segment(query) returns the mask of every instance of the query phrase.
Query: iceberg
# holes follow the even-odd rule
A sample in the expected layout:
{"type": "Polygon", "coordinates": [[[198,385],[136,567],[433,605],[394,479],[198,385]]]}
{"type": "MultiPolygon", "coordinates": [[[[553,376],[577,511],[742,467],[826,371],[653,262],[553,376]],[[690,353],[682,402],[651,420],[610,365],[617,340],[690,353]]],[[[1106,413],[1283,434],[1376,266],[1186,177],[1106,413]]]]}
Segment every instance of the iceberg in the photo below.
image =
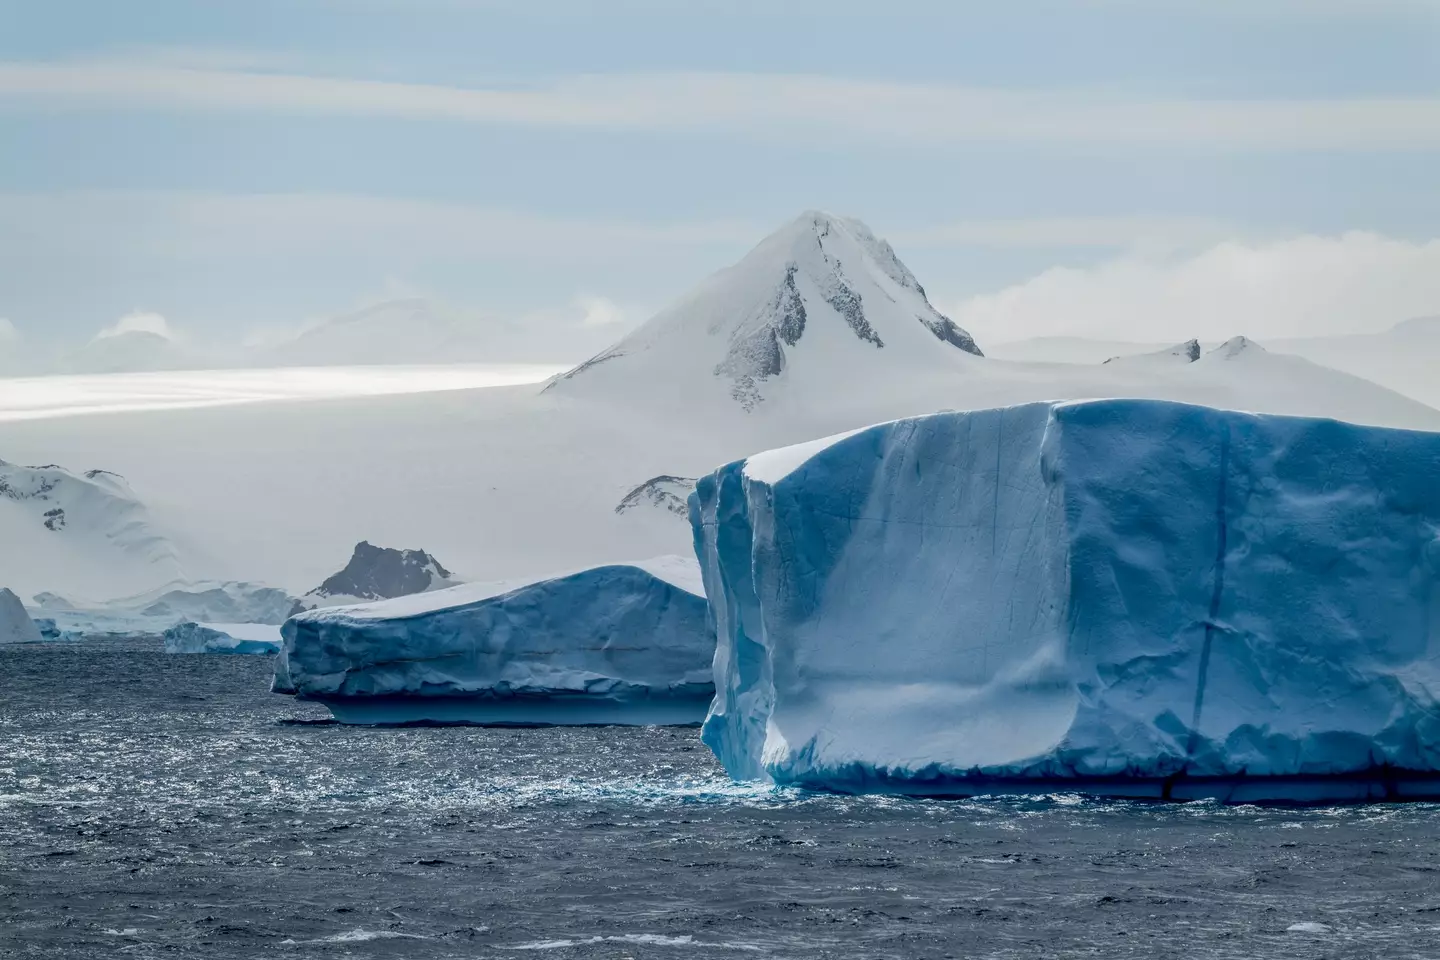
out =
{"type": "Polygon", "coordinates": [[[1440,434],[1358,426],[1330,420],[1257,415],[1161,401],[1108,400],[1035,404],[901,420],[736,461],[701,479],[689,503],[693,534],[716,624],[715,699],[701,735],[733,777],[834,791],[948,795],[1074,791],[1143,798],[1302,802],[1440,797],[1440,434]]]}
{"type": "Polygon", "coordinates": [[[36,622],[31,619],[19,597],[8,588],[0,588],[0,644],[25,643],[41,642],[44,638],[36,622]]]}
{"type": "Polygon", "coordinates": [[[167,629],[162,636],[167,654],[222,654],[267,655],[277,653],[282,643],[279,625],[246,623],[237,624],[217,623],[202,623],[187,621],[167,629]]]}
{"type": "Polygon", "coordinates": [[[34,618],[34,623],[38,630],[42,640],[48,642],[76,642],[84,639],[83,633],[73,630],[64,630],[59,627],[55,619],[51,618],[34,618]]]}
{"type": "Polygon", "coordinates": [[[645,561],[599,566],[541,580],[472,584],[371,603],[317,609],[298,614],[285,623],[272,691],[326,704],[340,722],[362,724],[451,723],[499,725],[622,724],[697,724],[704,718],[713,693],[711,666],[715,645],[697,565],[691,558],[663,557],[645,561]]]}

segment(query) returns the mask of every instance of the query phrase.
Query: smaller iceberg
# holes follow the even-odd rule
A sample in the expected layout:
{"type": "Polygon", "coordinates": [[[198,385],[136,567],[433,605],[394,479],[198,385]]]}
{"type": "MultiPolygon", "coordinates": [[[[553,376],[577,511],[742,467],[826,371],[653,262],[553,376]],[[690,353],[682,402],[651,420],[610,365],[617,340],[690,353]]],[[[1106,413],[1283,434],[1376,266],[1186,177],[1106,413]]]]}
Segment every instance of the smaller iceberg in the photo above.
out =
{"type": "Polygon", "coordinates": [[[162,636],[166,652],[176,654],[224,654],[265,655],[278,653],[281,645],[280,627],[276,625],[247,623],[234,624],[216,623],[200,623],[188,621],[167,629],[162,636]]]}
{"type": "Polygon", "coordinates": [[[272,691],[326,704],[340,722],[362,724],[442,723],[495,725],[698,724],[704,717],[714,691],[711,669],[715,642],[696,560],[679,557],[664,557],[639,562],[604,565],[538,580],[473,584],[372,603],[310,610],[286,621],[272,691]]]}
{"type": "Polygon", "coordinates": [[[35,618],[34,623],[39,631],[42,640],[48,642],[73,642],[83,640],[85,635],[78,631],[61,629],[54,618],[35,618]]]}

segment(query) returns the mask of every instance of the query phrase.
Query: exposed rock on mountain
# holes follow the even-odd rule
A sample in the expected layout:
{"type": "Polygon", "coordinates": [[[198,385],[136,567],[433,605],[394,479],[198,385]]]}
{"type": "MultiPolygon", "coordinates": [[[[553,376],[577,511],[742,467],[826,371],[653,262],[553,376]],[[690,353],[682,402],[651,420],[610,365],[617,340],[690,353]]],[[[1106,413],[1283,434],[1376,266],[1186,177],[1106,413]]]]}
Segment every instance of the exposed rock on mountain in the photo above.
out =
{"type": "Polygon", "coordinates": [[[305,610],[412,595],[455,585],[452,574],[424,550],[405,550],[378,547],[363,541],[358,544],[345,568],[328,578],[318,587],[302,596],[291,609],[290,616],[305,610]]]}

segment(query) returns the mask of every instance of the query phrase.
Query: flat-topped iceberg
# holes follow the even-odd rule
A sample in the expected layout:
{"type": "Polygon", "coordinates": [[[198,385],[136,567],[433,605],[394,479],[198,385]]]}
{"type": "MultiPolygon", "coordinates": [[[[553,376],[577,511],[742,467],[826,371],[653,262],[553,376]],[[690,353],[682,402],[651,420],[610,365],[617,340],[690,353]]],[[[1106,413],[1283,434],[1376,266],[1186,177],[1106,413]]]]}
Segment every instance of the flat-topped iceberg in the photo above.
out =
{"type": "Polygon", "coordinates": [[[690,503],[696,547],[717,624],[716,697],[702,736],[733,776],[822,789],[937,794],[1077,790],[1122,796],[1312,801],[1440,796],[1440,434],[1361,427],[1329,420],[1260,416],[1165,402],[1113,400],[1023,406],[907,419],[733,463],[702,479],[690,503]]]}
{"type": "Polygon", "coordinates": [[[273,690],[326,704],[340,722],[369,724],[426,723],[521,724],[693,724],[702,721],[713,693],[711,675],[714,641],[696,562],[691,558],[664,557],[646,561],[600,566],[540,580],[471,584],[386,601],[306,611],[286,621],[273,690]]]}
{"type": "Polygon", "coordinates": [[[279,625],[246,623],[233,624],[217,623],[202,623],[187,621],[165,630],[163,637],[166,653],[193,654],[221,654],[266,655],[277,653],[281,645],[280,629],[279,625]]]}

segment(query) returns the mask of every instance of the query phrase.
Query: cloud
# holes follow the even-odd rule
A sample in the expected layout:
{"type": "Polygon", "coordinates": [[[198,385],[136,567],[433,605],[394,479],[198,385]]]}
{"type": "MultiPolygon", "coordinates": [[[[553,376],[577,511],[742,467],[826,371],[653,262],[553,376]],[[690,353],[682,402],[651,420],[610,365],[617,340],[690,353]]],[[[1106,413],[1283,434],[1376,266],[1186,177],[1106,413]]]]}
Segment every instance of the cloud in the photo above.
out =
{"type": "Polygon", "coordinates": [[[575,298],[574,305],[583,312],[581,324],[588,327],[609,326],[626,322],[625,312],[614,302],[604,297],[583,294],[575,298]]]}
{"type": "Polygon", "coordinates": [[[970,220],[917,229],[890,231],[886,238],[901,248],[979,248],[1002,249],[1057,248],[1139,249],[1162,251],[1199,246],[1235,237],[1241,228],[1233,223],[1202,217],[1116,216],[1091,216],[970,220]]]}
{"type": "Polygon", "coordinates": [[[1052,268],[1019,285],[950,305],[950,315],[983,343],[1047,336],[1073,336],[1142,341],[1177,341],[1194,337],[1216,340],[1241,333],[1261,339],[1380,331],[1406,318],[1440,312],[1440,239],[1412,242],[1357,231],[1331,237],[1306,235],[1269,243],[1223,242],[1186,257],[1123,256],[1091,268],[1052,268]]]}
{"type": "Polygon", "coordinates": [[[8,318],[0,317],[0,342],[13,343],[21,340],[21,334],[17,327],[8,318]]]}
{"type": "Polygon", "coordinates": [[[400,117],[478,123],[614,130],[714,131],[790,141],[802,137],[937,144],[993,141],[1114,145],[1181,145],[1210,149],[1299,150],[1440,150],[1440,98],[1266,99],[1163,99],[1069,90],[1021,90],[891,82],[809,75],[742,73],[659,73],[574,76],[531,87],[462,87],[258,71],[124,62],[10,62],[0,63],[0,104],[219,111],[400,117]]]}
{"type": "Polygon", "coordinates": [[[122,317],[114,324],[99,331],[93,339],[97,341],[114,337],[129,333],[149,333],[174,342],[176,338],[165,317],[157,313],[142,311],[134,311],[122,317]]]}

